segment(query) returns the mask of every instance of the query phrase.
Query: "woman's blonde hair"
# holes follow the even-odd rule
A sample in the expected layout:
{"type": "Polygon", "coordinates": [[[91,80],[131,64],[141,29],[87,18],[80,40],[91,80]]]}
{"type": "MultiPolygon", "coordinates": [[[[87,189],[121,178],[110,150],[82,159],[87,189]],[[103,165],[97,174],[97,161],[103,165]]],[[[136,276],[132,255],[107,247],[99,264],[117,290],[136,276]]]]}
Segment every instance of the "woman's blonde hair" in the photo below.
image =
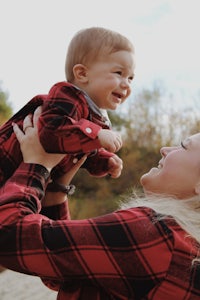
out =
{"type": "Polygon", "coordinates": [[[68,81],[73,83],[74,77],[73,73],[73,69],[74,65],[78,64],[82,64],[86,65],[92,62],[97,59],[100,54],[110,54],[118,51],[122,51],[122,50],[134,53],[134,47],[130,40],[126,37],[117,32],[107,29],[99,27],[91,27],[78,31],[72,39],[69,45],[66,58],[65,66],[65,70],[66,78],[68,81]]]}

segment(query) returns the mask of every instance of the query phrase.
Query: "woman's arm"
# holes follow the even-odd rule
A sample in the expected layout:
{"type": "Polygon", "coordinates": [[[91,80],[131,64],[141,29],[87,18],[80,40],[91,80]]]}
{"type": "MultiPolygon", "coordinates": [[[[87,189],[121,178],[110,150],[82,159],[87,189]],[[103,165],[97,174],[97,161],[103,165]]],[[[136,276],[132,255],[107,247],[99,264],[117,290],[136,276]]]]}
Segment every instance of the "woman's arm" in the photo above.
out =
{"type": "MultiPolygon", "coordinates": [[[[158,280],[165,276],[165,272],[169,262],[167,261],[165,256],[170,256],[168,238],[168,233],[162,231],[159,224],[153,224],[151,219],[152,213],[144,209],[121,211],[91,219],[79,220],[53,220],[40,213],[40,202],[44,195],[50,170],[61,157],[51,154],[45,153],[38,141],[39,136],[35,135],[35,141],[33,146],[30,136],[34,136],[37,122],[33,126],[26,129],[24,134],[16,125],[14,128],[21,145],[24,161],[0,191],[0,265],[13,270],[38,276],[48,281],[60,284],[65,284],[65,288],[75,286],[81,286],[81,284],[88,286],[93,285],[113,293],[119,293],[129,300],[130,292],[133,288],[130,280],[136,281],[145,278],[151,280],[153,275],[153,281],[157,275],[158,280]],[[160,255],[160,259],[164,264],[159,265],[150,259],[156,250],[160,255]],[[151,233],[150,237],[147,233],[147,228],[151,233]],[[162,252],[165,258],[161,257],[162,252]]],[[[29,117],[26,123],[30,123],[29,117]]]]}
{"type": "Polygon", "coordinates": [[[169,250],[169,234],[163,231],[160,223],[154,224],[149,216],[153,213],[140,209],[136,209],[116,212],[95,218],[82,220],[52,220],[40,214],[40,201],[43,196],[48,173],[42,166],[23,163],[0,192],[0,264],[7,268],[20,272],[39,276],[46,282],[53,282],[55,287],[64,283],[66,288],[83,284],[92,285],[103,288],[108,291],[115,291],[117,286],[121,294],[128,296],[131,277],[134,282],[143,278],[151,279],[152,273],[154,279],[163,280],[165,273],[171,258],[169,250]],[[160,254],[159,259],[163,262],[160,266],[151,258],[155,251],[160,254]],[[147,233],[147,228],[151,234],[147,233]]]}

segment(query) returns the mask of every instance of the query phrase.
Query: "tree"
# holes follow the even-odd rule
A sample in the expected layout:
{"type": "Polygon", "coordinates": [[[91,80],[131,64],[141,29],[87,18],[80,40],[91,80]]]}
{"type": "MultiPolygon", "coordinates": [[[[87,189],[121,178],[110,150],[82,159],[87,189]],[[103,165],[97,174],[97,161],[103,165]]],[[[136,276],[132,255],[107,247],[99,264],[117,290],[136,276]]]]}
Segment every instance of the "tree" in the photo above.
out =
{"type": "Polygon", "coordinates": [[[141,189],[139,180],[142,174],[146,172],[152,167],[157,165],[161,157],[160,152],[160,148],[164,145],[168,146],[180,144],[181,140],[188,136],[200,130],[199,114],[195,104],[189,108],[183,107],[175,107],[174,102],[173,95],[167,95],[161,83],[157,83],[150,89],[143,89],[133,98],[128,101],[129,105],[127,110],[119,113],[113,112],[110,116],[115,129],[120,131],[124,141],[122,149],[117,153],[123,160],[124,166],[121,177],[117,179],[113,179],[108,177],[96,179],[90,176],[82,170],[77,175],[74,182],[77,187],[75,195],[71,202],[72,210],[76,213],[71,217],[80,218],[93,216],[109,212],[118,207],[119,201],[123,199],[126,195],[131,193],[133,189],[141,189]]]}
{"type": "MultiPolygon", "coordinates": [[[[11,104],[8,103],[8,93],[4,92],[1,87],[2,82],[0,80],[0,125],[2,124],[9,119],[13,112],[12,113],[12,109],[11,104]]],[[[4,269],[1,265],[0,267],[0,271],[1,273],[4,269]]]]}
{"type": "Polygon", "coordinates": [[[8,96],[10,95],[4,91],[3,90],[1,87],[2,82],[0,82],[0,125],[7,121],[11,116],[13,113],[12,107],[10,103],[8,101],[8,96]]]}

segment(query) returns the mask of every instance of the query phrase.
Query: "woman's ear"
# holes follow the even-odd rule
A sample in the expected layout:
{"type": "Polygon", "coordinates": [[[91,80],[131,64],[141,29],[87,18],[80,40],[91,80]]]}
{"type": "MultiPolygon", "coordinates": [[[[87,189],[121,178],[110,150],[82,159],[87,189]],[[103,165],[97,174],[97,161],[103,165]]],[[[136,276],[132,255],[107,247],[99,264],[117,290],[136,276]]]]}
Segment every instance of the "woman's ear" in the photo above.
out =
{"type": "Polygon", "coordinates": [[[76,64],[73,68],[73,70],[75,81],[77,81],[81,83],[87,83],[88,81],[87,71],[87,67],[82,64],[76,64]]]}

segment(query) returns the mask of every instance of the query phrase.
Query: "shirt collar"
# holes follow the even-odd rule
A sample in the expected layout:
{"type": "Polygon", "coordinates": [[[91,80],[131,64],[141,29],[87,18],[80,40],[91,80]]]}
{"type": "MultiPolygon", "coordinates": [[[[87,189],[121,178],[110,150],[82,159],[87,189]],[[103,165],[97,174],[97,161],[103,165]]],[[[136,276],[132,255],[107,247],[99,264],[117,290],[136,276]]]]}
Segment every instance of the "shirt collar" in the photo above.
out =
{"type": "Polygon", "coordinates": [[[111,126],[111,122],[108,115],[107,110],[103,109],[100,109],[89,96],[85,91],[76,86],[75,86],[77,89],[83,93],[90,108],[93,112],[102,118],[103,118],[104,121],[106,125],[111,126]]]}

